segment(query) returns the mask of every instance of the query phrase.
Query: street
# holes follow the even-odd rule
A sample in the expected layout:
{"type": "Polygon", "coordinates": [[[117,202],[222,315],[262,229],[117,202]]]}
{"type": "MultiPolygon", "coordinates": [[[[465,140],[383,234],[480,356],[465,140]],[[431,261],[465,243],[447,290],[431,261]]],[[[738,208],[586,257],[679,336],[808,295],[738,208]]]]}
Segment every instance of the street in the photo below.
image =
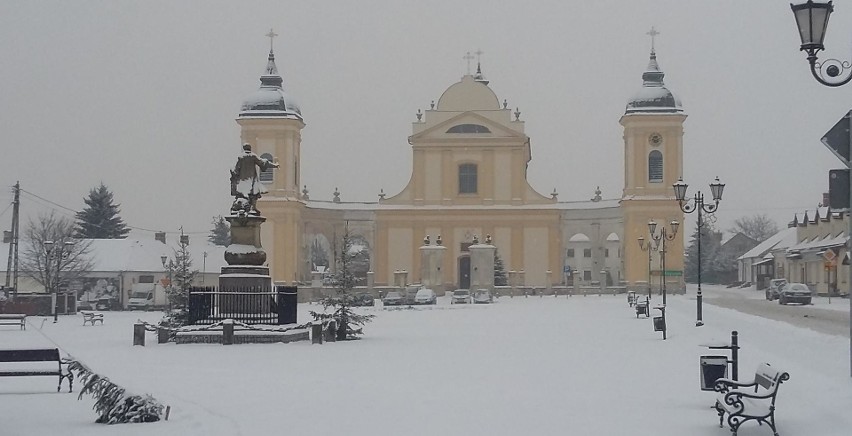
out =
{"type": "MultiPolygon", "coordinates": [[[[730,288],[714,285],[702,285],[702,292],[705,303],[714,305],[719,307],[732,309],[745,313],[788,323],[797,326],[811,329],[823,333],[849,337],[850,328],[849,300],[844,298],[832,298],[830,305],[827,297],[814,297],[814,304],[805,306],[795,304],[781,305],[776,301],[766,301],[763,290],[730,288]]],[[[694,298],[697,286],[691,283],[687,288],[689,294],[694,298]]]]}

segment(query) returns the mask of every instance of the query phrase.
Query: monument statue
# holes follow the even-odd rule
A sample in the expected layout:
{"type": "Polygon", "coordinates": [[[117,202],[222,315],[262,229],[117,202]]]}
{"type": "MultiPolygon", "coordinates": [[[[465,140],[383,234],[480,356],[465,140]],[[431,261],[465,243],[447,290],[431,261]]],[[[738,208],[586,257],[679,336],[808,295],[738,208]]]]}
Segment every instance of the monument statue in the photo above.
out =
{"type": "Polygon", "coordinates": [[[279,168],[278,164],[258,156],[252,152],[250,144],[246,143],[243,146],[244,153],[238,158],[234,168],[230,172],[231,194],[235,199],[231,207],[232,214],[245,215],[261,215],[256,206],[257,200],[268,191],[259,178],[258,167],[261,171],[265,171],[271,168],[279,168]]]}

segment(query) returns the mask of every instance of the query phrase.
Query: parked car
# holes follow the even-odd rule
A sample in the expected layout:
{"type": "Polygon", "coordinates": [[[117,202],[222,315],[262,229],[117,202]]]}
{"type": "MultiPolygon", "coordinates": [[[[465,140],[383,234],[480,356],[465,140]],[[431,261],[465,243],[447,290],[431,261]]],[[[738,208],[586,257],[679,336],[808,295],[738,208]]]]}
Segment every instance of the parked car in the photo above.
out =
{"type": "Polygon", "coordinates": [[[112,299],[110,298],[99,298],[96,303],[95,308],[97,310],[111,310],[112,306],[112,299]]]}
{"type": "Polygon", "coordinates": [[[375,302],[373,296],[369,293],[358,293],[353,297],[353,301],[352,306],[374,306],[375,302]]]}
{"type": "Polygon", "coordinates": [[[149,310],[153,308],[154,303],[154,299],[153,292],[137,291],[133,292],[128,300],[128,310],[149,310]]]}
{"type": "Polygon", "coordinates": [[[780,288],[787,284],[787,279],[771,279],[768,287],[765,292],[765,297],[769,302],[779,298],[780,288]]]}
{"type": "Polygon", "coordinates": [[[421,288],[416,294],[414,300],[415,304],[430,304],[434,305],[437,301],[437,296],[433,289],[425,288],[421,288]]]}
{"type": "Polygon", "coordinates": [[[493,297],[491,293],[488,289],[477,289],[473,295],[473,302],[480,304],[493,303],[493,297]]]}
{"type": "Polygon", "coordinates": [[[471,295],[469,289],[456,289],[452,294],[451,300],[451,304],[471,304],[471,295]]]}
{"type": "Polygon", "coordinates": [[[806,304],[812,304],[812,292],[807,285],[800,283],[791,283],[783,285],[780,290],[779,297],[778,295],[779,304],[785,305],[791,302],[806,304]]]}
{"type": "Polygon", "coordinates": [[[400,292],[396,291],[391,291],[386,294],[382,300],[384,306],[388,306],[403,305],[404,301],[403,297],[400,292]]]}

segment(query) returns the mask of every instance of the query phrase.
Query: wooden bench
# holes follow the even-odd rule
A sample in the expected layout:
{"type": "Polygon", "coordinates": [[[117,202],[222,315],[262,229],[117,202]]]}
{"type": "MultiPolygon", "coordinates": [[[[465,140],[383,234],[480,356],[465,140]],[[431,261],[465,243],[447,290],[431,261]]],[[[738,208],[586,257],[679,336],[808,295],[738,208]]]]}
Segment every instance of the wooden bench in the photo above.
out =
{"type": "Polygon", "coordinates": [[[67,378],[69,382],[69,392],[72,392],[73,380],[73,374],[69,371],[62,372],[62,363],[58,349],[53,348],[51,349],[0,349],[0,363],[33,362],[44,362],[55,361],[57,364],[56,370],[44,369],[23,370],[19,369],[0,369],[0,377],[37,376],[59,376],[59,382],[57,392],[61,390],[61,384],[63,379],[67,378]]]}
{"type": "Polygon", "coordinates": [[[0,314],[0,325],[19,325],[21,330],[26,330],[26,314],[0,314]]]}
{"type": "Polygon", "coordinates": [[[103,326],[103,314],[101,313],[89,312],[81,311],[83,318],[83,324],[85,326],[87,322],[94,326],[95,322],[100,322],[103,326]]]}
{"type": "Polygon", "coordinates": [[[767,423],[773,431],[774,436],[778,436],[775,420],[775,402],[780,384],[790,379],[789,374],[772,367],[767,362],[758,366],[753,381],[749,383],[743,383],[724,378],[717,379],[713,390],[720,392],[714,407],[719,415],[719,426],[723,427],[724,415],[728,415],[727,422],[732,432],[735,436],[740,425],[748,420],[755,420],[761,425],[767,423]]]}

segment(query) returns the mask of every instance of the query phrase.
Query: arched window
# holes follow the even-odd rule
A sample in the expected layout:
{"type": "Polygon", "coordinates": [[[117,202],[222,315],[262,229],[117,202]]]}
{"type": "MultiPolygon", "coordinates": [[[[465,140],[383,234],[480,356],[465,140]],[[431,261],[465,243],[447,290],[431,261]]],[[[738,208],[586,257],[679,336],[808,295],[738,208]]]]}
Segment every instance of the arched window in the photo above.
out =
{"type": "Polygon", "coordinates": [[[473,194],[477,193],[477,164],[460,164],[458,173],[459,193],[462,194],[473,194]]]}
{"type": "MultiPolygon", "coordinates": [[[[261,182],[270,183],[273,181],[273,168],[270,168],[264,171],[261,171],[259,175],[259,179],[261,182]]],[[[274,159],[272,155],[268,153],[263,153],[260,157],[269,161],[272,162],[274,159]]]]}
{"type": "Polygon", "coordinates": [[[648,172],[649,182],[663,182],[663,158],[662,153],[658,150],[654,150],[649,153],[648,159],[648,172]]]}
{"type": "Polygon", "coordinates": [[[459,124],[461,125],[456,125],[450,128],[446,133],[460,133],[464,134],[475,133],[491,133],[489,129],[484,126],[476,124],[459,124]]]}

